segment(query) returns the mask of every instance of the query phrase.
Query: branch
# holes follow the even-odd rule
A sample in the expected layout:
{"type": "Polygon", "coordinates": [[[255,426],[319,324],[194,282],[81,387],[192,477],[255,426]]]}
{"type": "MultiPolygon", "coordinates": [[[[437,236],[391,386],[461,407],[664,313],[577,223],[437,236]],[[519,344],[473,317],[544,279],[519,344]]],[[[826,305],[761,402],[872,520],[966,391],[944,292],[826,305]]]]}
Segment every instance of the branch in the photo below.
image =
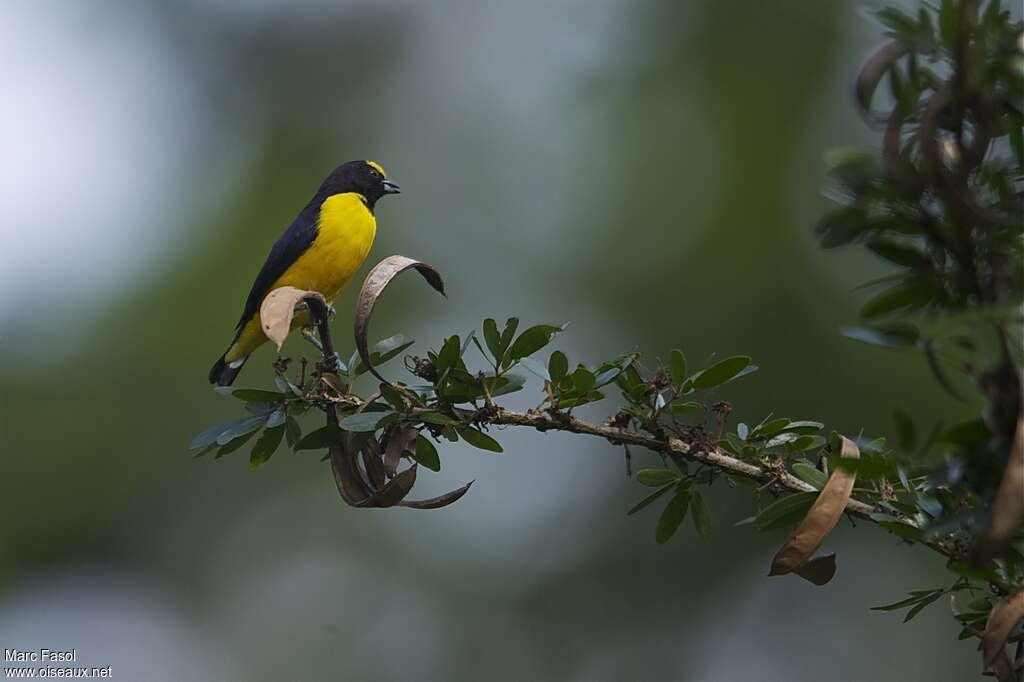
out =
{"type": "MultiPolygon", "coordinates": [[[[774,486],[777,490],[796,493],[803,492],[817,492],[816,488],[783,470],[769,467],[758,466],[731,456],[719,449],[695,446],[677,438],[662,439],[609,425],[588,422],[567,414],[558,413],[553,414],[538,412],[520,413],[498,408],[492,416],[484,415],[478,421],[483,424],[525,426],[542,431],[553,430],[595,436],[605,439],[614,444],[627,444],[641,446],[676,459],[681,459],[701,464],[723,473],[739,476],[774,486]]],[[[878,510],[866,503],[852,498],[846,504],[845,513],[876,523],[870,516],[878,510]]],[[[950,558],[961,558],[954,549],[941,542],[920,542],[932,549],[950,558]]],[[[474,413],[459,410],[469,417],[474,413]]]]}

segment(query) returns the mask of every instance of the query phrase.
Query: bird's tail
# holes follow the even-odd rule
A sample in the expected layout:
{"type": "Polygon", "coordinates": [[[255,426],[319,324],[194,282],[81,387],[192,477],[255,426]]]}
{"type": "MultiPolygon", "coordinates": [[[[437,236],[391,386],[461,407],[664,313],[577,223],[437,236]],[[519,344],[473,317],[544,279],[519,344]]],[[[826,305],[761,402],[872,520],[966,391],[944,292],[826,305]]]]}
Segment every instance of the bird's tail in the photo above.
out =
{"type": "Polygon", "coordinates": [[[232,384],[249,357],[246,356],[230,363],[225,360],[226,351],[216,362],[211,369],[208,376],[210,383],[222,386],[227,386],[232,384]]]}

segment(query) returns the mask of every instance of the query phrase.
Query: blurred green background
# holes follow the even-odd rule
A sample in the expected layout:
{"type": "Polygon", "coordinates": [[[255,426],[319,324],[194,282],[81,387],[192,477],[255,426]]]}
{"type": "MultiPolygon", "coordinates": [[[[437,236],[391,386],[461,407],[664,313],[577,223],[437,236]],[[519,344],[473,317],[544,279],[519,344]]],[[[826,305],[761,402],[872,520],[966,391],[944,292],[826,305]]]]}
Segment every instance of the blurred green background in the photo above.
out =
{"type": "MultiPolygon", "coordinates": [[[[445,511],[359,511],[342,505],[327,467],[315,454],[284,451],[253,474],[242,451],[223,460],[192,459],[185,447],[195,432],[239,413],[240,403],[210,391],[205,373],[226,344],[248,288],[270,245],[334,165],[356,157],[379,160],[404,190],[378,205],[379,233],[372,260],[396,252],[433,263],[450,287],[445,301],[411,277],[396,284],[378,306],[372,336],[414,335],[421,353],[449,333],[466,333],[487,316],[572,324],[556,343],[574,360],[593,362],[635,349],[663,357],[677,345],[697,364],[714,354],[752,354],[762,371],[720,391],[743,421],[775,415],[817,419],[848,433],[887,434],[897,405],[925,424],[970,412],[940,395],[922,361],[845,341],[835,330],[856,321],[856,284],[886,271],[864,253],[819,251],[811,227],[829,204],[822,194],[825,148],[877,142],[853,111],[849,93],[852,71],[882,34],[865,12],[880,3],[595,1],[505,3],[280,0],[15,2],[0,5],[1,136],[0,421],[4,466],[0,481],[0,648],[77,647],[81,665],[111,665],[118,680],[962,680],[977,677],[977,656],[940,603],[909,624],[867,608],[947,581],[939,559],[872,528],[839,527],[827,546],[839,551],[839,575],[826,588],[764,574],[783,535],[731,527],[756,509],[750,491],[716,486],[713,540],[703,544],[688,527],[664,547],[653,543],[654,512],[624,517],[644,489],[627,479],[621,450],[592,439],[506,430],[503,456],[457,446],[442,450],[443,471],[419,477],[420,498],[476,478],[472,493],[445,511]]],[[[265,347],[241,376],[242,386],[269,386],[272,351],[265,347]]],[[[340,300],[335,328],[348,353],[352,291],[340,300]]],[[[583,410],[595,419],[615,409],[610,401],[583,410]]],[[[536,385],[511,405],[536,404],[536,385]]],[[[654,459],[634,452],[635,469],[654,459]]],[[[285,351],[308,352],[296,338],[285,351]]]]}

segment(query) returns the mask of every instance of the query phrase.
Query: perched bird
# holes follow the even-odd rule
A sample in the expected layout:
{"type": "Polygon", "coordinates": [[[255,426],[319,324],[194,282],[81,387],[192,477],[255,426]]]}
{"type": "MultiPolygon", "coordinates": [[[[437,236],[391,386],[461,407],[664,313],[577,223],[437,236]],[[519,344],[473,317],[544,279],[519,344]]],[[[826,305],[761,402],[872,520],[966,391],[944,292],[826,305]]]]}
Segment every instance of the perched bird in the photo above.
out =
{"type": "MultiPolygon", "coordinates": [[[[376,233],[375,204],[384,195],[399,192],[399,187],[389,179],[381,166],[373,161],[356,160],[340,165],[328,175],[312,198],[273,246],[248,295],[231,344],[210,370],[209,382],[221,385],[231,385],[251,353],[268,340],[262,329],[259,312],[262,301],[270,291],[285,286],[319,292],[331,304],[367,257],[376,233]]],[[[302,311],[295,315],[292,328],[308,325],[308,312],[302,311]]]]}

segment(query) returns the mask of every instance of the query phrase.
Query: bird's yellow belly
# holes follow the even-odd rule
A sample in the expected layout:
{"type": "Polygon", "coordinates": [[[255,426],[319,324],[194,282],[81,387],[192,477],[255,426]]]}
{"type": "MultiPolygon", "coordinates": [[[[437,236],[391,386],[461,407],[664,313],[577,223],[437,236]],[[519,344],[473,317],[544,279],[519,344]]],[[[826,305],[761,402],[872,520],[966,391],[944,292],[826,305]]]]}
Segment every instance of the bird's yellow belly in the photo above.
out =
{"type": "MultiPolygon", "coordinates": [[[[286,286],[322,293],[328,302],[333,302],[347,283],[365,261],[373,242],[376,231],[376,220],[358,193],[345,193],[329,197],[321,207],[318,236],[306,251],[298,258],[272,286],[270,290],[286,286]]],[[[267,340],[262,329],[258,312],[246,324],[238,338],[226,355],[228,362],[248,355],[267,340]]],[[[308,324],[308,313],[299,312],[291,325],[293,329],[308,324]]]]}

